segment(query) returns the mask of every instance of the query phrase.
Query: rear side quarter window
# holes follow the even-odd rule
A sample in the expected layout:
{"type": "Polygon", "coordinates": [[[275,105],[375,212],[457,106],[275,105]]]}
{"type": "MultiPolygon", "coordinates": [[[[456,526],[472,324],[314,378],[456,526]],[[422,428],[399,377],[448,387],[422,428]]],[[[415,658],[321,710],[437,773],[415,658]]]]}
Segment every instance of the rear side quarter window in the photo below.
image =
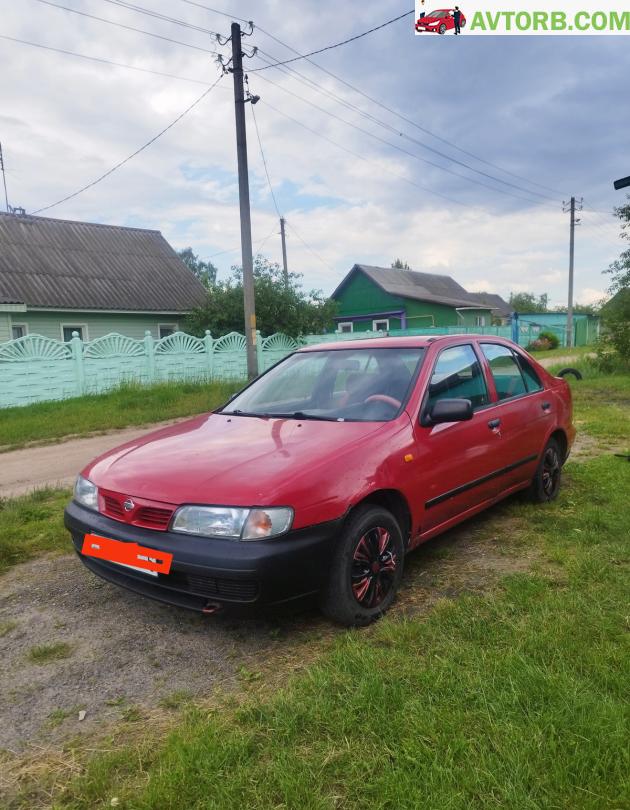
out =
{"type": "Polygon", "coordinates": [[[480,347],[488,363],[494,381],[498,399],[502,400],[526,394],[528,390],[521,367],[514,354],[508,347],[499,344],[487,343],[481,343],[480,347]]]}

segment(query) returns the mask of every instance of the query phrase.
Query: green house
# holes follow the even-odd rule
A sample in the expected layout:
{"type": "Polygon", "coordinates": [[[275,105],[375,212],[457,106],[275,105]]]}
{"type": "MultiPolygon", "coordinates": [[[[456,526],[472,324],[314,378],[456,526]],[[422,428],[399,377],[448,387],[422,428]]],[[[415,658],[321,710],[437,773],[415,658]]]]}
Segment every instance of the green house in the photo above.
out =
{"type": "Polygon", "coordinates": [[[437,327],[482,327],[491,326],[497,305],[496,301],[489,303],[469,293],[450,276],[437,274],[356,264],[331,295],[338,304],[338,313],[335,319],[338,332],[375,331],[387,331],[401,329],[419,329],[437,327]]]}
{"type": "Polygon", "coordinates": [[[115,332],[140,340],[148,330],[157,340],[183,328],[185,315],[205,300],[205,289],[179,258],[159,231],[69,221],[26,215],[0,213],[0,343],[34,334],[65,341],[70,339],[75,330],[85,342],[115,332]]]}

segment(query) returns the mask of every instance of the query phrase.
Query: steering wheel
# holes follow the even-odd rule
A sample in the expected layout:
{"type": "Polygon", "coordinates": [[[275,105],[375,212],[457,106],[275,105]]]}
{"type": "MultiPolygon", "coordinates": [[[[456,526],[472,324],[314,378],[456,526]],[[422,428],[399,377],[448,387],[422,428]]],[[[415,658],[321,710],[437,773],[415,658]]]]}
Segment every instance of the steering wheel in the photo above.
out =
{"type": "Polygon", "coordinates": [[[393,397],[383,394],[375,394],[371,395],[364,400],[364,404],[368,404],[372,402],[382,402],[389,405],[397,411],[400,409],[402,403],[398,400],[393,397]]]}

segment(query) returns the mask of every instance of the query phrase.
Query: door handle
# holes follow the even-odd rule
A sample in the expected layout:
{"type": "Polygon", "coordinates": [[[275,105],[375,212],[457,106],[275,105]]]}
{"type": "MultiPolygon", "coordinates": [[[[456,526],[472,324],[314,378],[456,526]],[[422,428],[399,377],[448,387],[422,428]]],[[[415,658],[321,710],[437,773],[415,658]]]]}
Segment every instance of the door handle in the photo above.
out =
{"type": "Polygon", "coordinates": [[[500,418],[496,418],[488,421],[488,427],[493,430],[499,427],[501,423],[501,419],[500,418]]]}
{"type": "Polygon", "coordinates": [[[541,404],[541,406],[542,410],[547,412],[548,411],[550,410],[551,406],[550,402],[546,402],[546,401],[541,404]]]}

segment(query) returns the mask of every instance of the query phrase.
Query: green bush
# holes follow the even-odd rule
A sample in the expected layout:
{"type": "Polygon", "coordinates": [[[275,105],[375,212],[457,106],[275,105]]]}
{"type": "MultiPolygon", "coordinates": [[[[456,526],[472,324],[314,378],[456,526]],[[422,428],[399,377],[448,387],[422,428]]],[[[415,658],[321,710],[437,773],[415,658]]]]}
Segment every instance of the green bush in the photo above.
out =
{"type": "Polygon", "coordinates": [[[559,346],[559,339],[555,334],[549,331],[544,331],[539,334],[538,338],[532,341],[527,345],[526,350],[531,352],[540,351],[545,351],[555,349],[559,346]]]}

